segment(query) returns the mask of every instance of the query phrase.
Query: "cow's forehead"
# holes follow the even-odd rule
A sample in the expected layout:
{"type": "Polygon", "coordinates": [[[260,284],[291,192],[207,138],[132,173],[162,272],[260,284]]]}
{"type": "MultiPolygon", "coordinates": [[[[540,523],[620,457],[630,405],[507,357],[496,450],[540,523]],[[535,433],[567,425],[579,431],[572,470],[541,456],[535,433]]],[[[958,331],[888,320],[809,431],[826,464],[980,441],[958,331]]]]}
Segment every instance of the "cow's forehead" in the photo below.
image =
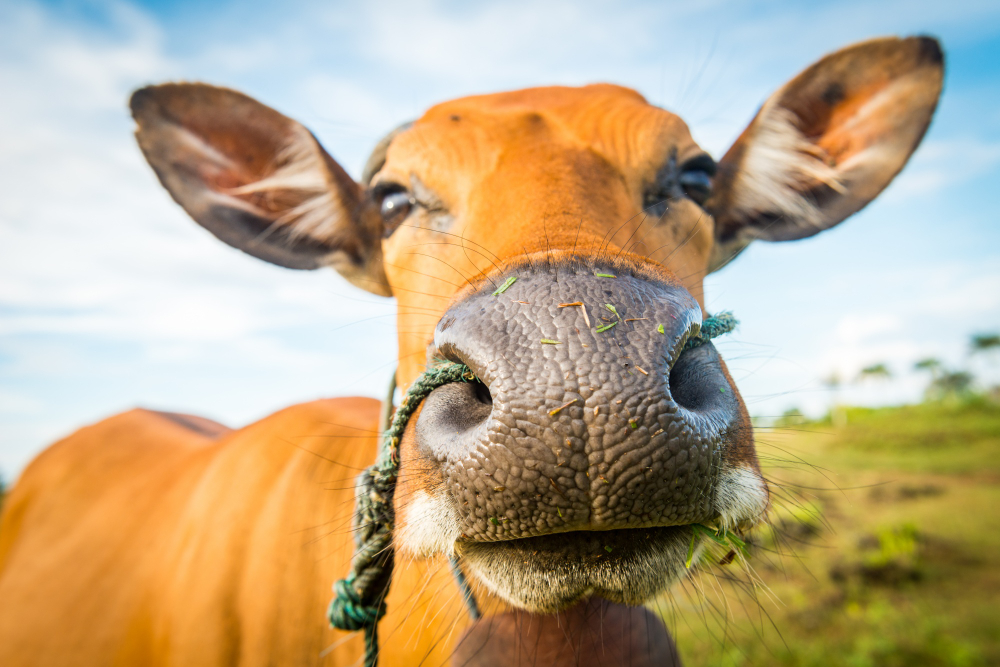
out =
{"type": "Polygon", "coordinates": [[[484,113],[538,112],[570,122],[593,111],[601,111],[611,108],[646,108],[651,106],[641,94],[629,88],[611,84],[595,84],[581,87],[555,86],[532,88],[459,98],[436,105],[426,112],[424,119],[433,119],[461,112],[484,113]]]}
{"type": "Polygon", "coordinates": [[[406,131],[395,138],[389,148],[387,166],[399,176],[414,173],[451,178],[487,172],[503,155],[528,154],[536,160],[561,149],[595,151],[626,179],[647,179],[658,170],[675,151],[679,162],[703,152],[694,141],[685,123],[675,114],[650,104],[636,90],[609,84],[595,84],[581,87],[554,86],[459,98],[432,107],[406,131]]]}

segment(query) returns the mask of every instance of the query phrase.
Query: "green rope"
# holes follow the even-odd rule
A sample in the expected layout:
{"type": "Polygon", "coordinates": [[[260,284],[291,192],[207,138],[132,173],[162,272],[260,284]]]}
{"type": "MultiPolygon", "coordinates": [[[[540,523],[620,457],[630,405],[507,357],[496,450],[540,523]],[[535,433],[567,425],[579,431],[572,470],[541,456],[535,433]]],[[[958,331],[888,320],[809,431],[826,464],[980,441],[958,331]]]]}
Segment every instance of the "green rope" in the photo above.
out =
{"type": "Polygon", "coordinates": [[[449,559],[453,575],[463,597],[469,617],[474,621],[481,617],[481,613],[470,584],[460,566],[458,556],[454,555],[449,559]]]}
{"type": "Polygon", "coordinates": [[[388,593],[393,567],[392,535],[394,520],[392,499],[398,474],[400,443],[408,421],[423,399],[435,389],[446,384],[476,379],[467,366],[451,362],[443,362],[432,367],[419,377],[409,389],[397,410],[387,431],[376,463],[363,471],[357,481],[356,510],[354,522],[356,548],[349,575],[335,583],[333,588],[335,595],[328,608],[328,618],[333,627],[350,631],[365,630],[365,667],[376,667],[378,654],[377,625],[386,612],[385,599],[388,593]]]}
{"type": "MultiPolygon", "coordinates": [[[[363,471],[357,480],[356,511],[354,520],[355,550],[349,575],[333,585],[334,596],[326,614],[333,627],[349,631],[365,630],[365,667],[376,667],[378,660],[377,622],[386,614],[385,599],[389,591],[394,563],[392,536],[394,525],[393,495],[398,476],[400,443],[407,424],[423,399],[435,389],[448,383],[473,381],[477,378],[467,366],[444,360],[430,368],[413,383],[402,400],[385,435],[376,463],[363,471]]],[[[737,323],[730,312],[704,319],[698,333],[687,340],[685,349],[696,347],[733,330],[737,323]]],[[[451,566],[473,619],[480,616],[471,588],[454,559],[451,566]]],[[[391,391],[387,403],[391,404],[391,391]]]]}

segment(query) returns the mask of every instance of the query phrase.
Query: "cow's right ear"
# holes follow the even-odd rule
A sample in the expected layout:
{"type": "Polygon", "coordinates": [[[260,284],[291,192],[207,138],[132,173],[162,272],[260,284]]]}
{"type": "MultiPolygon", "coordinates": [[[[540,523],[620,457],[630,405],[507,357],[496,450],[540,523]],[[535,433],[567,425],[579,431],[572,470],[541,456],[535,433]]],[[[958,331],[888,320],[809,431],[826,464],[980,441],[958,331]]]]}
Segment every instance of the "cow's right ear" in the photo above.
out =
{"type": "Polygon", "coordinates": [[[710,270],[718,269],[754,240],[785,241],[804,238],[833,227],[874,199],[896,177],[920,142],[934,114],[943,85],[944,57],[939,43],[930,37],[892,38],[874,39],[847,47],[820,59],[774,93],[719,163],[712,195],[705,205],[715,218],[716,242],[710,270]]]}
{"type": "Polygon", "coordinates": [[[256,257],[287,268],[308,270],[330,265],[356,286],[376,294],[390,295],[381,257],[381,219],[361,188],[329,155],[303,125],[236,91],[206,85],[185,83],[150,86],[134,92],[130,102],[138,143],[166,190],[197,222],[226,243],[256,257]]]}

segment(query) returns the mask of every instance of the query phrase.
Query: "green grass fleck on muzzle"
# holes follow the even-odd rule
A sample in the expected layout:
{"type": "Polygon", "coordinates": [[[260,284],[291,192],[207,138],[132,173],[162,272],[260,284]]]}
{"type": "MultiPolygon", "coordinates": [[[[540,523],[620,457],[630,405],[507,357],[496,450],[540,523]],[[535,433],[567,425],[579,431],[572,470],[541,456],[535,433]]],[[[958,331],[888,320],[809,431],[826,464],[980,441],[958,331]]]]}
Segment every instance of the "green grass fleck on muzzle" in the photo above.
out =
{"type": "Polygon", "coordinates": [[[503,293],[518,280],[516,276],[511,276],[498,288],[492,293],[493,296],[497,296],[503,293]]]}

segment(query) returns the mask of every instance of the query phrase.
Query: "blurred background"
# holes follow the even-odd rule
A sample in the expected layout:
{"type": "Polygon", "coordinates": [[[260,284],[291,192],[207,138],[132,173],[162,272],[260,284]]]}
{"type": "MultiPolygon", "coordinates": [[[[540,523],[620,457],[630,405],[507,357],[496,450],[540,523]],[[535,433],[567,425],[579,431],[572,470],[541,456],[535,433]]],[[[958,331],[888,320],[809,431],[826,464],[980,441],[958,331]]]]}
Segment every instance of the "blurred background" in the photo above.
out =
{"type": "Polygon", "coordinates": [[[848,664],[985,664],[1000,659],[997,622],[990,607],[1000,583],[985,563],[996,552],[1000,438],[996,385],[1000,383],[1000,230],[995,200],[1000,173],[1000,4],[992,1],[778,2],[314,2],[46,2],[3,0],[0,5],[0,474],[9,484],[40,449],[81,426],[135,406],[195,413],[238,427],[295,402],[344,394],[382,395],[396,357],[394,302],[359,291],[330,271],[296,272],[268,265],[227,247],[188,219],[161,188],[135,146],[125,100],[136,86],[169,80],[198,80],[236,88],[303,122],[356,178],[372,146],[388,130],[445,98],[546,84],[620,83],[686,119],[700,144],[719,158],[770,93],[820,56],[852,42],[883,34],[931,34],[942,39],[947,57],[946,88],[935,121],[911,163],[879,199],[841,226],[811,239],[787,244],[756,244],[706,282],[708,310],[733,310],[742,323],[738,333],[719,344],[759,426],[763,458],[785,498],[774,530],[760,538],[776,558],[757,572],[766,587],[733,592],[709,603],[704,592],[670,603],[666,612],[691,664],[827,664],[832,649],[848,664]]]}

